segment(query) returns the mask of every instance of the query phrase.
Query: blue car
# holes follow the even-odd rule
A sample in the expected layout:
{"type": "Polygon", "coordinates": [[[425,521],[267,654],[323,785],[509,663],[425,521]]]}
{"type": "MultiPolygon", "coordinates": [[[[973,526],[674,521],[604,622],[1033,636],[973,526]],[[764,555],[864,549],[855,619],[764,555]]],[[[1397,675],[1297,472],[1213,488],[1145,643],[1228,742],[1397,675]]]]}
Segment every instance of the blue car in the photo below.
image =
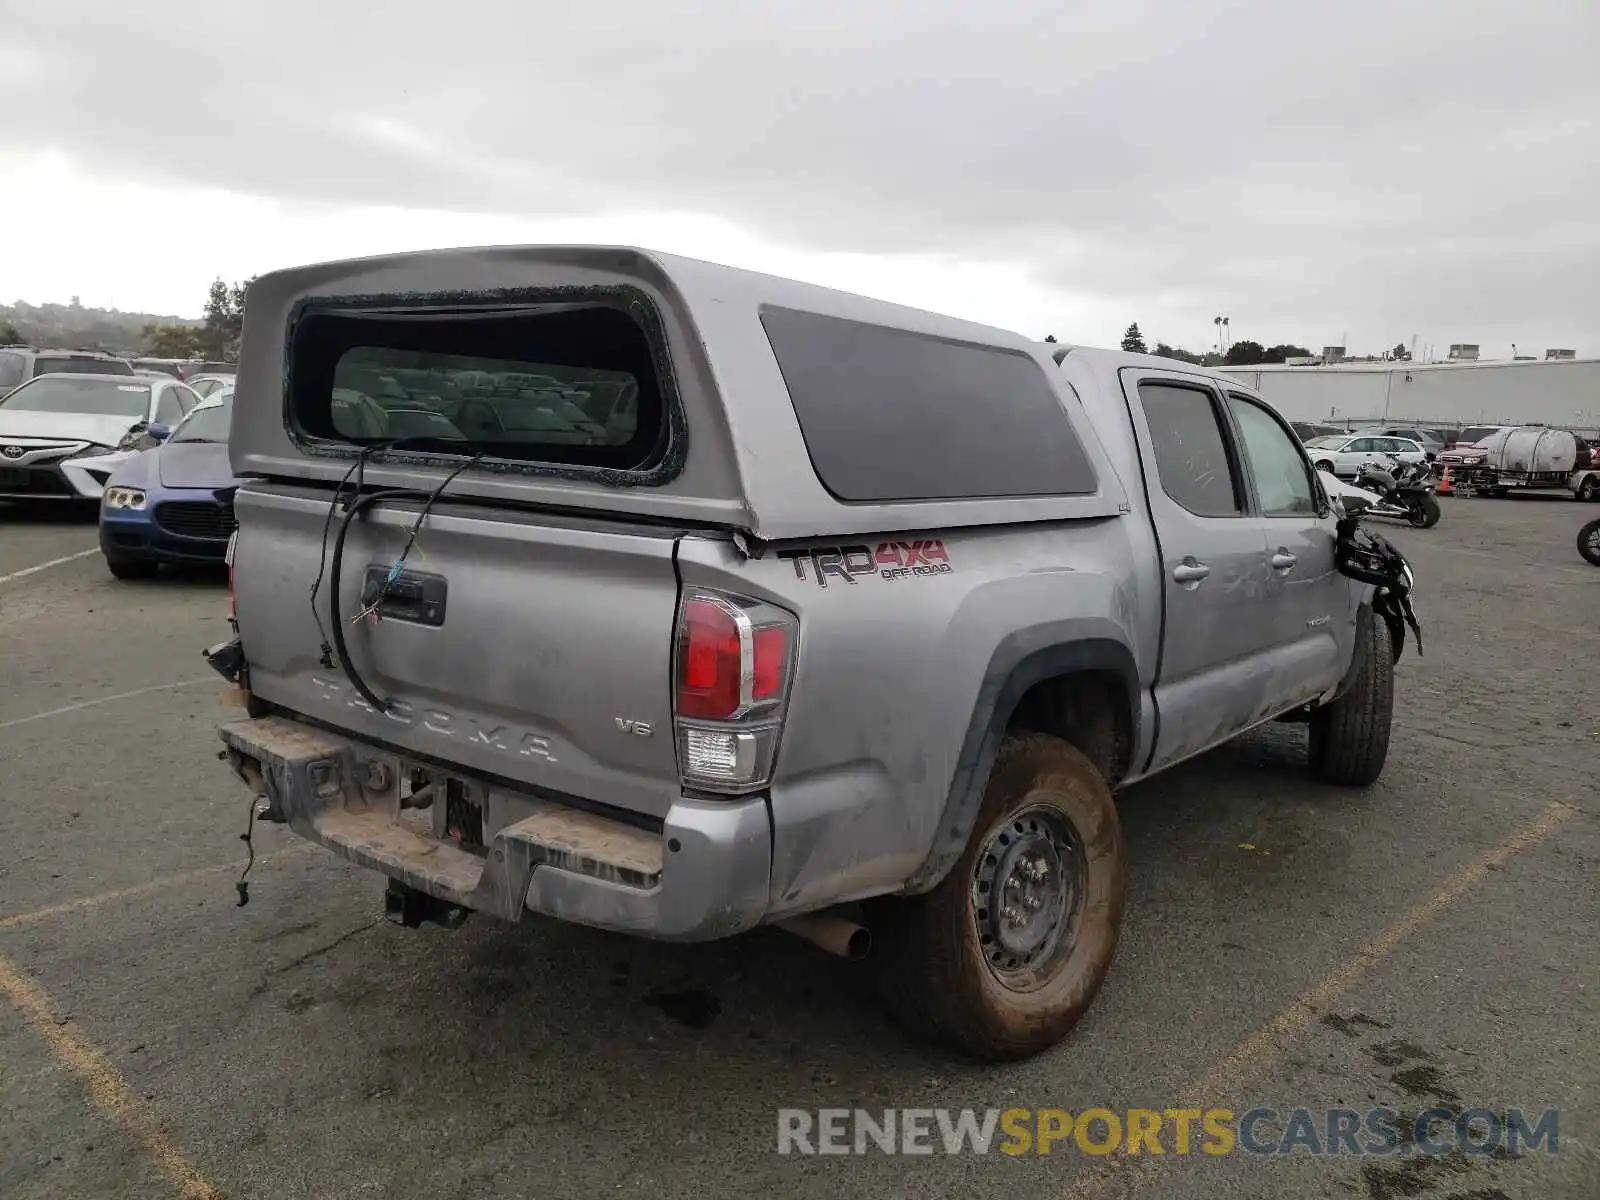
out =
{"type": "Polygon", "coordinates": [[[223,563],[234,526],[233,498],[238,482],[231,472],[227,442],[231,420],[232,395],[213,396],[195,407],[165,440],[120,464],[107,481],[100,508],[99,541],[110,572],[119,579],[149,578],[163,564],[223,563]]]}

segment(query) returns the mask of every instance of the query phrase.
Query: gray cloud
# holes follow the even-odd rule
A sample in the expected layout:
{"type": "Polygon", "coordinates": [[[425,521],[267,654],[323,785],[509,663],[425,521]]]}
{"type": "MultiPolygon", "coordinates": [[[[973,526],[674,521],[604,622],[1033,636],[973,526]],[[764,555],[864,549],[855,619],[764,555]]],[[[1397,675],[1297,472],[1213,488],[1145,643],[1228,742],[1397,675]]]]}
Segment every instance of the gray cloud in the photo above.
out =
{"type": "Polygon", "coordinates": [[[1315,341],[1356,329],[1369,349],[1418,331],[1445,340],[1561,342],[1600,352],[1600,231],[1591,217],[1600,188],[1599,8],[1590,0],[1533,0],[1517,6],[1405,3],[1191,5],[1183,0],[1132,0],[1058,8],[1044,2],[848,4],[844,0],[551,2],[213,3],[165,0],[119,10],[59,0],[6,16],[10,53],[0,59],[0,100],[33,117],[0,133],[12,145],[61,148],[108,175],[175,181],[200,173],[222,187],[310,203],[373,203],[503,213],[582,215],[610,208],[696,210],[731,218],[768,237],[819,248],[1000,258],[1034,265],[1041,276],[1173,341],[1202,342],[1213,312],[1230,312],[1235,336],[1315,341]]]}

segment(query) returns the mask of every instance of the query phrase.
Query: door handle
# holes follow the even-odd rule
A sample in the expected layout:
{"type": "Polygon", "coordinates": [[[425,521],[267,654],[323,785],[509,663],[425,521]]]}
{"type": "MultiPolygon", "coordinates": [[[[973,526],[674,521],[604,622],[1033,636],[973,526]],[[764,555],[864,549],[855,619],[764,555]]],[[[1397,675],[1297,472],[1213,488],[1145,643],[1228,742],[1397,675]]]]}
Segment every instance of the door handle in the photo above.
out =
{"type": "Polygon", "coordinates": [[[1271,556],[1271,564],[1274,569],[1280,572],[1286,572],[1294,567],[1298,560],[1296,556],[1281,548],[1271,556]]]}
{"type": "Polygon", "coordinates": [[[1172,569],[1172,579],[1188,588],[1195,587],[1210,574],[1210,567],[1198,562],[1189,556],[1172,569]]]}

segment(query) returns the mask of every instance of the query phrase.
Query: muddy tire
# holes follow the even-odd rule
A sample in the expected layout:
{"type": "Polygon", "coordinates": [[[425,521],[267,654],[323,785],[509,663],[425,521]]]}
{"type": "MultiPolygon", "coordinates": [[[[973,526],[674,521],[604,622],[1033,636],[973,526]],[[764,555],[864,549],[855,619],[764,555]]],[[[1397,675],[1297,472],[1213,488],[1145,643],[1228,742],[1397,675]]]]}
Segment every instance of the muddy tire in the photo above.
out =
{"type": "Polygon", "coordinates": [[[1309,761],[1314,774],[1324,782],[1345,786],[1364,787],[1376,781],[1382,772],[1390,742],[1394,684],[1394,657],[1390,631],[1384,619],[1374,612],[1355,651],[1358,662],[1356,677],[1348,691],[1313,714],[1308,724],[1309,761]]]}
{"type": "Polygon", "coordinates": [[[1576,542],[1580,556],[1592,565],[1600,567],[1600,518],[1585,524],[1578,532],[1576,542]]]}
{"type": "Polygon", "coordinates": [[[1115,803],[1105,778],[1085,754],[1058,738],[1029,733],[1007,738],[998,752],[972,834],[960,859],[935,889],[921,896],[884,898],[873,915],[880,988],[889,1007],[910,1027],[960,1052],[985,1061],[1012,1061],[1043,1051],[1063,1039],[1090,1006],[1107,973],[1115,951],[1127,887],[1128,868],[1115,803]]]}

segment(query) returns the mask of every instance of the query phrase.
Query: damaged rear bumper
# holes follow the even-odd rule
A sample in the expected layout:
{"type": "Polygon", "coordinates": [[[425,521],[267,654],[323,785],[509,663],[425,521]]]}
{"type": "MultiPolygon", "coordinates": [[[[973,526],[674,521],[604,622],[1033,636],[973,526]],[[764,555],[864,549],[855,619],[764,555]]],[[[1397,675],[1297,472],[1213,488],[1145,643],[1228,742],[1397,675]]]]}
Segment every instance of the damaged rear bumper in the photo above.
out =
{"type": "Polygon", "coordinates": [[[403,794],[412,770],[422,768],[391,752],[275,715],[228,723],[219,730],[236,773],[267,797],[269,814],[311,841],[446,903],[516,922],[525,909],[573,922],[665,940],[708,940],[740,932],[760,922],[768,901],[771,855],[770,823],[764,799],[724,802],[682,797],[671,806],[659,833],[460,775],[452,781],[482,814],[482,848],[466,845],[445,833],[445,800],[437,798],[425,809],[403,794]]]}

